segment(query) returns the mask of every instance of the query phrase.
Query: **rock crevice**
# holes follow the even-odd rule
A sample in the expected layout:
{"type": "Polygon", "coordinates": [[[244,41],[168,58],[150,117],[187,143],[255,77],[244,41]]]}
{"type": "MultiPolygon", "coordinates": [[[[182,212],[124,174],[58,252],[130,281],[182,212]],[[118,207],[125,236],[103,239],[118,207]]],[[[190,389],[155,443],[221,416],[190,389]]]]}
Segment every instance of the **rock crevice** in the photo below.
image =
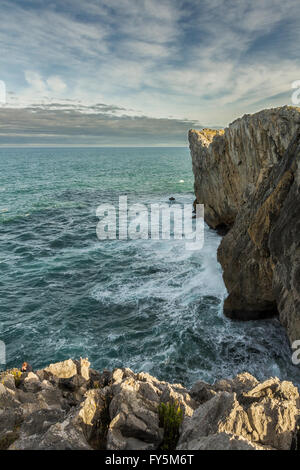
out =
{"type": "Polygon", "coordinates": [[[233,379],[223,379],[211,385],[199,380],[190,391],[181,385],[161,381],[147,373],[135,373],[127,368],[101,372],[89,368],[88,360],[81,362],[68,360],[39,371],[21,374],[17,383],[10,371],[0,374],[0,449],[19,450],[102,450],[178,450],[231,449],[247,450],[290,449],[299,447],[299,423],[300,407],[298,390],[292,383],[273,378],[261,383],[248,373],[240,374],[233,379]],[[180,411],[181,418],[173,430],[174,420],[161,422],[159,411],[163,404],[180,411]],[[168,428],[168,440],[165,436],[168,428]],[[79,363],[85,367],[78,368],[79,363]],[[166,443],[172,447],[165,448],[166,443]]]}

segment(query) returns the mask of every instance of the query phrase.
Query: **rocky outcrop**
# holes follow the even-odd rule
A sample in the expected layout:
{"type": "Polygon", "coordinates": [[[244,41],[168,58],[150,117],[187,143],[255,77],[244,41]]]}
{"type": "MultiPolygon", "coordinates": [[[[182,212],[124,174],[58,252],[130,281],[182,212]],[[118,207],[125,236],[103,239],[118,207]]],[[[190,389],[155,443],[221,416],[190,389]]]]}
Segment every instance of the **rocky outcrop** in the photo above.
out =
{"type": "Polygon", "coordinates": [[[178,384],[171,384],[157,379],[146,373],[135,373],[129,369],[117,369],[100,373],[87,367],[88,362],[68,360],[39,371],[22,374],[18,381],[8,372],[0,375],[0,449],[19,450],[74,450],[78,449],[87,450],[99,449],[118,450],[170,450],[165,443],[170,443],[179,450],[203,450],[208,449],[247,450],[290,449],[299,446],[298,432],[300,412],[299,393],[292,383],[273,378],[261,383],[246,372],[231,380],[227,379],[221,380],[212,385],[199,381],[189,390],[178,384]],[[176,442],[165,439],[174,421],[162,423],[160,412],[162,404],[171,406],[181,416],[176,433],[176,442]],[[78,368],[78,364],[84,364],[84,369],[78,368]]]}
{"type": "Polygon", "coordinates": [[[190,131],[189,136],[195,181],[195,191],[198,202],[205,204],[205,220],[213,228],[224,225],[231,229],[221,242],[218,252],[218,259],[222,265],[224,281],[229,294],[224,304],[224,313],[232,318],[243,319],[256,319],[271,316],[278,313],[291,341],[300,338],[300,188],[300,115],[299,108],[286,107],[262,111],[253,115],[247,115],[231,124],[225,130],[212,133],[208,130],[190,131]]]}

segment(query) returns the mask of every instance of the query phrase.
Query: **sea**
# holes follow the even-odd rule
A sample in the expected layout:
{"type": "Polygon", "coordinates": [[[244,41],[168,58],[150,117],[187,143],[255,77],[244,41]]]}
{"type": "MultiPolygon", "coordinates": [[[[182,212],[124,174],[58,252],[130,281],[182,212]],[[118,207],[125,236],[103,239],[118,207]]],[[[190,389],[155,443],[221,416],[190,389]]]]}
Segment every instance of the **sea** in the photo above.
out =
{"type": "Polygon", "coordinates": [[[128,367],[137,372],[144,371],[164,380],[189,386],[200,379],[212,383],[216,380],[247,371],[261,380],[274,376],[300,384],[300,369],[292,363],[292,354],[284,330],[277,319],[245,322],[232,321],[224,317],[222,309],[226,291],[222,278],[222,270],[217,261],[217,249],[222,237],[205,225],[203,248],[198,250],[187,250],[185,239],[117,239],[98,240],[96,229],[99,219],[96,212],[99,205],[108,204],[118,207],[119,196],[127,196],[129,204],[170,204],[170,196],[180,205],[192,204],[194,199],[192,166],[188,148],[0,148],[0,339],[6,347],[6,367],[19,367],[25,360],[37,369],[52,363],[70,358],[88,357],[92,367],[99,370],[128,367]]]}

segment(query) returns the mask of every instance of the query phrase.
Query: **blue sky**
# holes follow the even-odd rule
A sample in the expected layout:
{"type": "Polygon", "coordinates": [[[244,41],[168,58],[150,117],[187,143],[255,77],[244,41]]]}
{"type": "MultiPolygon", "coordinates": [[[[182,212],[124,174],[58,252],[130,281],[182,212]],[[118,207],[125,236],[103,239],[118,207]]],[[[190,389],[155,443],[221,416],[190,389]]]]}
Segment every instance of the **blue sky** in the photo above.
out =
{"type": "Polygon", "coordinates": [[[7,90],[7,104],[0,107],[0,144],[71,145],[186,145],[186,131],[193,126],[222,127],[241,115],[265,108],[291,104],[291,82],[300,79],[300,4],[298,0],[175,0],[18,0],[0,1],[1,20],[0,31],[0,79],[5,82],[7,90]]]}

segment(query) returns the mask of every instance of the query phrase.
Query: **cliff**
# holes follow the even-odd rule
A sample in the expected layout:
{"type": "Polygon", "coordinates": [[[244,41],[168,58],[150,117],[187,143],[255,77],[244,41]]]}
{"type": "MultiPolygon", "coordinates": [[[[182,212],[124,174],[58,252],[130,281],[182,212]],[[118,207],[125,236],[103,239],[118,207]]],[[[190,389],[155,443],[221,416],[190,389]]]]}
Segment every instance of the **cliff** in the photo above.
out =
{"type": "Polygon", "coordinates": [[[197,202],[205,204],[205,221],[213,228],[224,225],[230,230],[223,239],[218,250],[218,259],[222,266],[224,281],[228,291],[228,296],[224,304],[224,313],[231,318],[242,319],[257,319],[279,314],[280,321],[286,328],[291,342],[300,338],[300,172],[299,168],[300,146],[300,109],[286,106],[259,112],[253,115],[246,115],[230,124],[224,131],[213,131],[205,129],[201,131],[190,130],[189,139],[195,178],[195,191],[197,202]]]}
{"type": "Polygon", "coordinates": [[[122,450],[205,450],[209,449],[242,450],[294,449],[300,446],[298,417],[300,413],[299,393],[292,383],[273,378],[261,383],[248,373],[239,374],[234,380],[225,379],[210,385],[199,380],[189,391],[181,385],[161,381],[144,372],[136,374],[128,368],[100,372],[90,369],[88,359],[70,360],[54,364],[44,369],[22,374],[16,369],[0,374],[0,449],[19,450],[91,450],[95,449],[122,450]]]}

